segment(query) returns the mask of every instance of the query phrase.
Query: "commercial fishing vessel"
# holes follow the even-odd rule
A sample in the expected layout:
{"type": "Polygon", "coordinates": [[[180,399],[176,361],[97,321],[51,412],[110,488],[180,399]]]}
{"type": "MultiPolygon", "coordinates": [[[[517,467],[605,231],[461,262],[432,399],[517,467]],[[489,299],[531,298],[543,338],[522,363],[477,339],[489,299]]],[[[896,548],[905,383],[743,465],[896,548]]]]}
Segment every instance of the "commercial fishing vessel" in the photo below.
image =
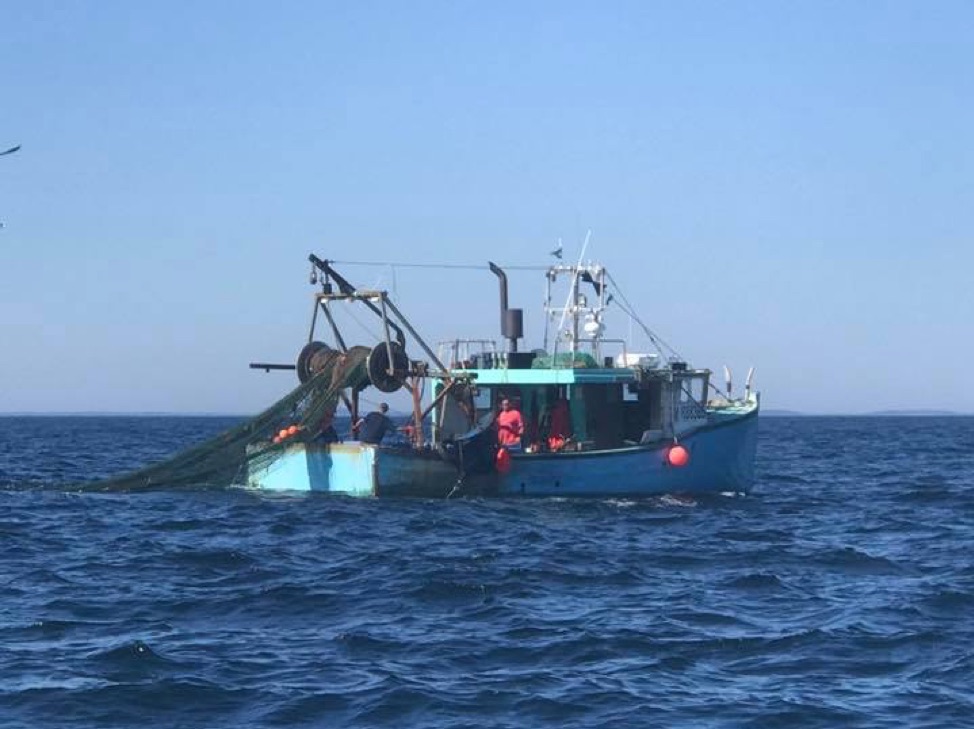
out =
{"type": "Polygon", "coordinates": [[[555,264],[545,269],[544,338],[537,349],[524,349],[523,309],[509,307],[507,273],[492,262],[485,266],[499,281],[502,345],[491,339],[457,338],[431,347],[383,290],[359,289],[337,271],[334,263],[311,254],[312,282],[316,287],[309,337],[294,364],[251,363],[252,369],[296,369],[302,388],[313,389],[264,414],[248,433],[243,464],[232,477],[253,489],[312,491],[367,497],[438,497],[464,495],[515,497],[638,497],[671,493],[748,492],[753,482],[760,394],[751,388],[752,370],[740,398],[716,387],[710,370],[693,367],[667,349],[646,329],[658,352],[628,352],[626,340],[605,338],[604,316],[614,304],[639,321],[603,264],[555,264]],[[412,409],[405,437],[388,444],[325,439],[339,408],[355,423],[360,417],[360,394],[370,387],[387,394],[403,389],[411,393],[412,409]],[[332,310],[338,301],[359,303],[376,317],[385,336],[371,346],[351,347],[332,310]],[[521,415],[516,433],[501,433],[497,415],[502,406],[521,415]]]}

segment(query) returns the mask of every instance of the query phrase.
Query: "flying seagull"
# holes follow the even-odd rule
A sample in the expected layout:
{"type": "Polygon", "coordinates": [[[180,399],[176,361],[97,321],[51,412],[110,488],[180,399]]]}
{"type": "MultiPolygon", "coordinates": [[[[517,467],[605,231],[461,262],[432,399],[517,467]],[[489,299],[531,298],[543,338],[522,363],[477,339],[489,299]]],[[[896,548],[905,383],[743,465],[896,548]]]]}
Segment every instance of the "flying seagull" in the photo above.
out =
{"type": "Polygon", "coordinates": [[[551,251],[550,252],[550,256],[551,255],[561,260],[563,252],[563,247],[561,239],[559,239],[557,248],[551,251]]]}

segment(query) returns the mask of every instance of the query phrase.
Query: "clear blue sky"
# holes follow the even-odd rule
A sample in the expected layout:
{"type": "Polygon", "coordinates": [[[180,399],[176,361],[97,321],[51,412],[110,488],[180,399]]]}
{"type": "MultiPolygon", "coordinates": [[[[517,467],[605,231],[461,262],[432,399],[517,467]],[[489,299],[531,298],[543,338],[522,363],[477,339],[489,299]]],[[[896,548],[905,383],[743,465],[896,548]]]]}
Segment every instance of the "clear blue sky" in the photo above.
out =
{"type": "MultiPolygon", "coordinates": [[[[590,255],[606,264],[647,322],[698,366],[732,366],[740,379],[751,364],[766,407],[828,412],[930,407],[974,412],[971,387],[974,256],[974,4],[967,2],[370,2],[322,3],[62,1],[8,0],[3,3],[0,67],[0,148],[21,143],[0,165],[0,411],[256,411],[291,387],[290,375],[250,372],[249,360],[292,361],[305,337],[310,306],[306,254],[345,259],[543,264],[559,236],[573,257],[591,227],[590,255]]],[[[497,335],[496,281],[488,274],[397,270],[397,299],[429,339],[497,335]]],[[[525,307],[529,337],[540,335],[541,280],[517,274],[511,304],[525,307]]],[[[393,285],[388,269],[348,269],[364,285],[393,285]]]]}

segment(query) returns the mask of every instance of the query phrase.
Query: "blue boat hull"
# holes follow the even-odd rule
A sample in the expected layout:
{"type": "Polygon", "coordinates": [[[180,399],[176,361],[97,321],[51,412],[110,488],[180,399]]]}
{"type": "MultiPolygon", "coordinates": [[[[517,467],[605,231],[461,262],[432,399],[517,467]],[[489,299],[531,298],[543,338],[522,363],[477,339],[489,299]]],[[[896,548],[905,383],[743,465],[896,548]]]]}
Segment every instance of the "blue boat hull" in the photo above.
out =
{"type": "Polygon", "coordinates": [[[680,467],[668,465],[667,454],[670,444],[639,446],[623,449],[554,454],[514,455],[510,472],[500,479],[498,494],[502,496],[623,497],[635,497],[674,493],[730,492],[747,493],[753,484],[757,431],[756,414],[696,431],[679,441],[690,453],[689,463],[680,467]]]}
{"type": "Polygon", "coordinates": [[[442,460],[435,452],[419,453],[407,448],[384,448],[357,442],[328,445],[293,444],[272,461],[251,469],[248,474],[247,487],[272,491],[310,491],[331,493],[360,497],[395,496],[443,497],[456,485],[458,474],[454,466],[442,460]]]}
{"type": "Polygon", "coordinates": [[[443,497],[452,493],[508,497],[639,497],[670,493],[747,492],[752,486],[757,434],[757,412],[722,420],[685,436],[680,442],[690,453],[689,463],[681,467],[670,466],[666,458],[670,443],[657,443],[610,450],[513,455],[508,473],[468,475],[458,487],[458,470],[434,451],[419,453],[406,448],[387,448],[357,443],[314,446],[295,444],[273,461],[248,474],[248,486],[275,491],[316,491],[362,497],[443,497]]]}

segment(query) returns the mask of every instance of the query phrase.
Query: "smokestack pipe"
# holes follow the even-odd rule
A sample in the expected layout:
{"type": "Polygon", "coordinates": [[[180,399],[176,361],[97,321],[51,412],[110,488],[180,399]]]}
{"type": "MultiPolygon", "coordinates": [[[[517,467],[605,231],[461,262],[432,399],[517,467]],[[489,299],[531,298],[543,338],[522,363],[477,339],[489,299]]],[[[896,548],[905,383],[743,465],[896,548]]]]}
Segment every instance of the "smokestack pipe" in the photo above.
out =
{"type": "Polygon", "coordinates": [[[508,351],[514,353],[518,351],[517,339],[523,336],[523,311],[519,309],[508,309],[508,293],[506,273],[498,266],[492,262],[488,262],[490,270],[498,277],[500,286],[501,328],[502,335],[509,341],[508,351]]]}
{"type": "Polygon", "coordinates": [[[504,312],[508,307],[508,298],[507,277],[505,272],[498,266],[492,262],[488,262],[490,270],[498,277],[500,288],[500,297],[501,315],[502,329],[504,326],[504,312]]]}

